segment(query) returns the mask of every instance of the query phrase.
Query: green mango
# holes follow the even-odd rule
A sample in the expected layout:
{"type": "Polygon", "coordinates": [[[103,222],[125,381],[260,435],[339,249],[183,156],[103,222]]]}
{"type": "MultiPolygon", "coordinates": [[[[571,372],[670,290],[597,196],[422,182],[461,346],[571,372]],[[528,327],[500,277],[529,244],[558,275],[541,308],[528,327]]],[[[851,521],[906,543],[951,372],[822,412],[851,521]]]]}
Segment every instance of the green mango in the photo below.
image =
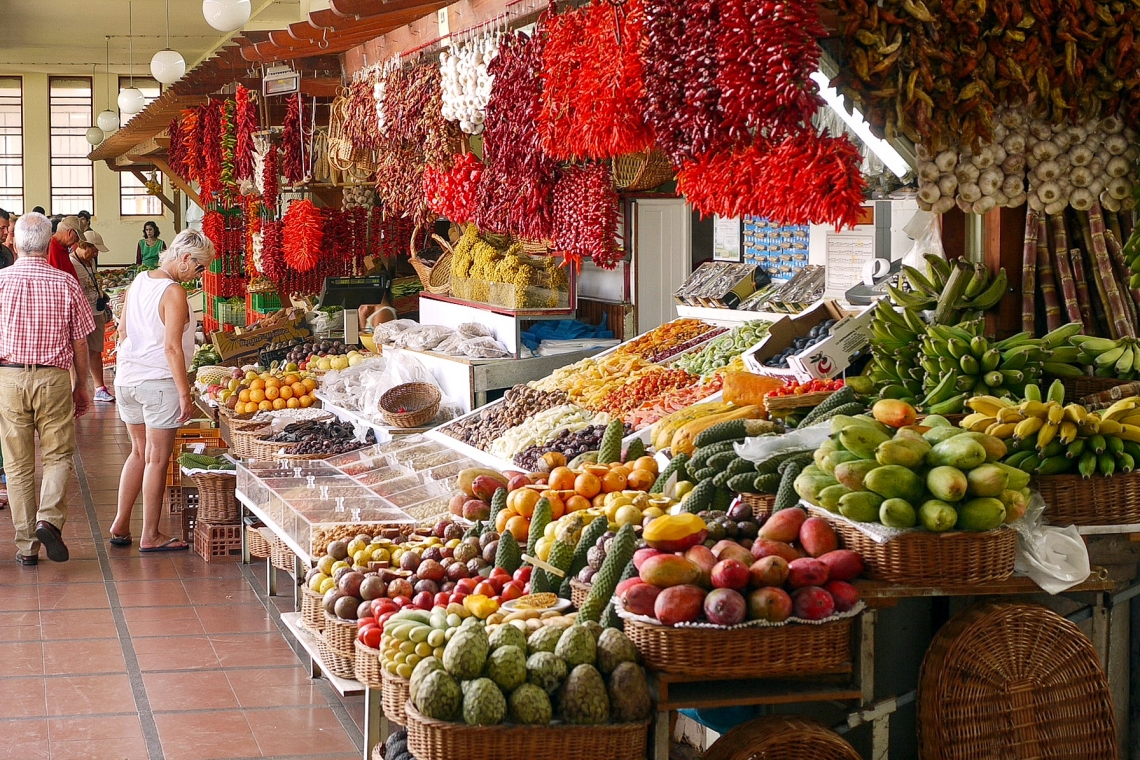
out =
{"type": "Polygon", "coordinates": [[[831,475],[834,475],[835,468],[840,464],[851,461],[861,461],[857,454],[846,451],[835,451],[824,458],[823,462],[818,466],[822,471],[831,475]]]}
{"type": "Polygon", "coordinates": [[[961,503],[958,507],[958,515],[955,529],[969,531],[983,531],[992,530],[1002,525],[1005,519],[1006,513],[1005,505],[998,498],[982,497],[961,503]]]}
{"type": "Polygon", "coordinates": [[[955,427],[934,427],[923,434],[923,438],[933,446],[945,440],[962,434],[968,431],[955,427]]]}
{"type": "Polygon", "coordinates": [[[928,444],[925,450],[919,448],[909,441],[897,438],[884,442],[875,449],[875,460],[882,465],[897,465],[913,469],[923,462],[925,455],[930,448],[928,444]]]}
{"type": "Polygon", "coordinates": [[[974,468],[985,462],[987,457],[987,452],[981,442],[960,435],[941,442],[933,446],[932,450],[925,458],[926,463],[932,467],[943,466],[952,466],[964,471],[974,468]]]}
{"type": "Polygon", "coordinates": [[[831,512],[835,513],[839,513],[839,501],[845,495],[853,492],[841,484],[837,484],[826,487],[819,492],[817,505],[831,512]]]}
{"type": "Polygon", "coordinates": [[[926,475],[926,486],[935,499],[950,502],[957,502],[965,497],[969,486],[967,475],[956,468],[947,466],[939,466],[931,469],[926,475]]]}
{"type": "Polygon", "coordinates": [[[849,519],[859,522],[874,522],[878,520],[880,506],[883,500],[878,494],[868,491],[857,491],[843,495],[839,500],[839,513],[849,519]]]}
{"type": "Polygon", "coordinates": [[[813,460],[816,465],[822,467],[824,462],[829,455],[840,450],[837,442],[829,437],[821,444],[813,454],[813,460]]]}
{"type": "Polygon", "coordinates": [[[971,470],[967,474],[970,495],[976,497],[998,497],[1008,486],[1009,476],[1004,470],[995,464],[985,463],[971,470]]]}
{"type": "Polygon", "coordinates": [[[859,459],[842,463],[835,468],[834,476],[837,481],[852,491],[860,491],[867,490],[864,481],[867,474],[880,466],[876,461],[872,460],[859,459]]]}
{"type": "Polygon", "coordinates": [[[864,484],[868,490],[875,492],[887,499],[900,498],[910,501],[919,501],[925,492],[925,485],[923,479],[916,473],[910,469],[899,465],[885,465],[877,468],[868,473],[864,480],[864,484]]]}
{"type": "Polygon", "coordinates": [[[940,415],[928,415],[920,421],[922,425],[933,428],[940,427],[945,428],[950,427],[954,427],[952,423],[946,418],[940,415]]]}
{"type": "Polygon", "coordinates": [[[1009,478],[1007,488],[1014,490],[1020,490],[1028,487],[1031,476],[1030,474],[1018,468],[1010,466],[1002,462],[993,463],[1007,473],[1009,478]]]}
{"type": "Polygon", "coordinates": [[[974,440],[980,443],[986,451],[986,462],[996,462],[1004,458],[1009,453],[1008,448],[1004,441],[994,436],[979,432],[973,432],[967,431],[961,435],[965,438],[974,440]]]}
{"type": "Polygon", "coordinates": [[[835,479],[822,473],[815,475],[801,473],[793,482],[793,486],[797,495],[812,504],[819,504],[819,493],[824,489],[838,484],[835,479]]]}
{"type": "Polygon", "coordinates": [[[957,512],[953,506],[944,501],[933,499],[923,503],[919,510],[918,517],[923,527],[930,532],[945,532],[954,528],[958,517],[957,512]]]}
{"type": "Polygon", "coordinates": [[[865,425],[851,425],[839,432],[839,442],[847,450],[864,459],[874,459],[876,447],[890,439],[890,435],[865,425]]]}
{"type": "Polygon", "coordinates": [[[871,414],[863,413],[865,414],[855,415],[852,419],[856,420],[859,424],[864,424],[876,428],[881,432],[889,436],[893,436],[897,432],[895,428],[890,427],[874,418],[871,414]]]}
{"type": "Polygon", "coordinates": [[[880,430],[880,432],[888,432],[880,428],[885,427],[872,418],[860,416],[836,415],[829,420],[829,429],[831,434],[836,434],[840,432],[844,429],[853,425],[860,425],[880,430]]]}
{"type": "Polygon", "coordinates": [[[895,528],[913,528],[917,521],[916,511],[911,503],[903,499],[893,498],[884,500],[880,506],[879,519],[884,526],[895,528]]]}

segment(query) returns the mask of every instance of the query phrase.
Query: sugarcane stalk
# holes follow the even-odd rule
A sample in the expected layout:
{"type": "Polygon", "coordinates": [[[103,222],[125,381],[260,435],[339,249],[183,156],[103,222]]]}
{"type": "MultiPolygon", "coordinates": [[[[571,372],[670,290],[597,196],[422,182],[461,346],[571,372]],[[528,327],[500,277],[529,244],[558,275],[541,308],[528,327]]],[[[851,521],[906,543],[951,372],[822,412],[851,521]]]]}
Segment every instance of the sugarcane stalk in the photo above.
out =
{"type": "Polygon", "coordinates": [[[1117,213],[1102,209],[1106,230],[1114,235],[1117,241],[1124,241],[1125,239],[1122,234],[1122,230],[1119,217],[1117,213]]]}
{"type": "Polygon", "coordinates": [[[1091,303],[1091,298],[1088,288],[1083,254],[1079,247],[1072,247],[1070,251],[1073,279],[1076,288],[1078,305],[1082,315],[1082,323],[1086,326],[1085,333],[1091,335],[1096,333],[1096,322],[1091,303]]]}
{"type": "Polygon", "coordinates": [[[1032,209],[1027,212],[1024,246],[1023,250],[1022,297],[1022,330],[1035,334],[1036,292],[1036,253],[1038,222],[1038,213],[1032,209]]]}
{"type": "Polygon", "coordinates": [[[1100,334],[1116,338],[1120,337],[1116,332],[1109,314],[1109,309],[1107,295],[1096,264],[1091,233],[1088,226],[1080,216],[1080,212],[1075,212],[1079,214],[1076,227],[1083,241],[1085,256],[1089,267],[1088,271],[1097,293],[1098,297],[1094,299],[1094,311],[1097,315],[1100,334]]]}
{"type": "Polygon", "coordinates": [[[1131,270],[1126,261],[1123,250],[1116,233],[1111,229],[1105,229],[1105,240],[1117,277],[1117,281],[1122,289],[1128,289],[1129,297],[1122,298],[1134,327],[1140,327],[1140,313],[1140,288],[1133,288],[1130,283],[1131,277],[1131,270]]]}
{"type": "MultiPolygon", "coordinates": [[[[1075,285],[1069,262],[1068,250],[1058,247],[1055,251],[1055,268],[1059,282],[1068,322],[1084,322],[1078,305],[1075,285]]],[[[1087,330],[1088,324],[1082,328],[1087,330]]]]}
{"type": "Polygon", "coordinates": [[[940,296],[935,309],[932,324],[954,324],[963,307],[961,303],[966,289],[973,277],[973,267],[960,258],[954,262],[952,271],[940,296]]]}
{"type": "Polygon", "coordinates": [[[1040,217],[1038,221],[1037,238],[1036,245],[1038,277],[1048,330],[1052,331],[1062,325],[1061,312],[1057,297],[1054,274],[1050,259],[1046,221],[1044,217],[1040,217]]]}
{"type": "Polygon", "coordinates": [[[1099,202],[1095,202],[1089,212],[1077,212],[1083,223],[1088,225],[1092,238],[1094,260],[1105,290],[1107,298],[1106,305],[1115,328],[1119,333],[1116,337],[1137,337],[1136,327],[1129,319],[1112,267],[1111,259],[1107,249],[1104,236],[1105,231],[1103,213],[1099,202]]]}

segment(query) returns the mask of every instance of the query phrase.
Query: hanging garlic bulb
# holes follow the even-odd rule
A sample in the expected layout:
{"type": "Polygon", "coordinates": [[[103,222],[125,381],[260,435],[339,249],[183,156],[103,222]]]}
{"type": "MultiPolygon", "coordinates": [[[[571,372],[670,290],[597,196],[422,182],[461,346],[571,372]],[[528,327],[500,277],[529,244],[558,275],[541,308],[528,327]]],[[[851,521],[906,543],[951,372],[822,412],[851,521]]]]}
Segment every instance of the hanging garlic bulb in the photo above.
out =
{"type": "Polygon", "coordinates": [[[445,119],[458,122],[461,130],[469,135],[482,133],[485,110],[490,95],[493,76],[488,73],[488,65],[496,57],[498,48],[498,36],[489,36],[478,40],[452,45],[450,50],[440,53],[441,87],[442,101],[441,112],[445,119]]]}

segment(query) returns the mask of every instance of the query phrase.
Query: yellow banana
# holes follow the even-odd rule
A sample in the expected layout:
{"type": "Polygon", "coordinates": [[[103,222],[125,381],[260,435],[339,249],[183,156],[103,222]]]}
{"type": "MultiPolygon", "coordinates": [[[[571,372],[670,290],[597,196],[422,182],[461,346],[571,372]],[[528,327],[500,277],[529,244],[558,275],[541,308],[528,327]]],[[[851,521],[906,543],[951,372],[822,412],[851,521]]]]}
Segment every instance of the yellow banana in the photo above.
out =
{"type": "Polygon", "coordinates": [[[1089,436],[1097,434],[1099,432],[1100,424],[1100,418],[1093,414],[1089,414],[1079,426],[1080,435],[1089,436]]]}
{"type": "Polygon", "coordinates": [[[1120,432],[1116,435],[1124,440],[1134,442],[1140,443],[1140,426],[1129,424],[1122,424],[1120,432]]]}
{"type": "Polygon", "coordinates": [[[1132,412],[1126,416],[1116,419],[1123,424],[1127,424],[1136,426],[1140,426],[1140,412],[1132,412]]]}
{"type": "Polygon", "coordinates": [[[1011,422],[1016,423],[1021,421],[1025,418],[1016,407],[1006,407],[998,411],[996,418],[999,422],[1006,423],[1011,422]]]}
{"type": "Polygon", "coordinates": [[[1012,402],[989,395],[974,396],[966,401],[965,405],[976,412],[982,413],[991,416],[995,416],[1000,409],[1007,408],[1012,406],[1012,402]]]}
{"type": "Polygon", "coordinates": [[[1115,402],[1107,409],[1101,413],[1102,420],[1117,420],[1123,417],[1129,416],[1129,413],[1136,409],[1138,401],[1137,397],[1129,397],[1115,402]]]}
{"type": "Polygon", "coordinates": [[[1046,422],[1038,432],[1036,448],[1039,450],[1043,449],[1056,437],[1059,427],[1057,424],[1046,422]]]}
{"type": "Polygon", "coordinates": [[[1016,423],[1014,434],[1016,438],[1023,439],[1027,438],[1040,430],[1045,421],[1040,417],[1030,416],[1020,422],[1016,423]]]}
{"type": "Polygon", "coordinates": [[[1047,410],[1046,414],[1049,422],[1055,425],[1059,425],[1064,418],[1064,408],[1056,402],[1050,401],[1047,405],[1047,410]]]}
{"type": "Polygon", "coordinates": [[[1122,425],[1117,420],[1102,419],[1099,426],[1098,432],[1103,435],[1119,435],[1122,425]]]}
{"type": "Polygon", "coordinates": [[[1087,410],[1081,404],[1069,404],[1064,407],[1064,419],[1079,425],[1088,414],[1087,410]]]}
{"type": "Polygon", "coordinates": [[[1013,423],[1005,423],[995,422],[987,428],[984,432],[989,435],[1002,439],[1006,439],[1012,437],[1017,424],[1013,423]]]}
{"type": "Polygon", "coordinates": [[[960,428],[973,432],[984,431],[986,427],[992,424],[996,421],[993,416],[978,412],[974,412],[965,416],[959,424],[960,428]]]}
{"type": "Polygon", "coordinates": [[[1060,423],[1058,436],[1058,440],[1067,445],[1077,438],[1078,432],[1078,426],[1073,422],[1066,420],[1060,423]]]}
{"type": "Polygon", "coordinates": [[[1048,405],[1040,401],[1026,400],[1019,405],[1020,412],[1027,417],[1032,416],[1042,417],[1046,415],[1048,410],[1048,405]]]}

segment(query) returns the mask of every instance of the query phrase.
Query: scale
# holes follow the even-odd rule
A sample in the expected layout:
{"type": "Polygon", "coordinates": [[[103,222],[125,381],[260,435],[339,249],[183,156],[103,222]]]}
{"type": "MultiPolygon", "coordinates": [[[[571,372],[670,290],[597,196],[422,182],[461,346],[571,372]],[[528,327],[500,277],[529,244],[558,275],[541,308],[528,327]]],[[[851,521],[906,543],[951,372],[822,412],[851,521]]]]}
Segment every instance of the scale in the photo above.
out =
{"type": "Polygon", "coordinates": [[[847,290],[844,296],[848,303],[854,305],[865,306],[887,296],[887,285],[894,281],[895,277],[901,270],[903,263],[903,259],[888,263],[886,259],[877,258],[867,263],[864,272],[864,281],[847,290]]]}
{"type": "Polygon", "coordinates": [[[359,329],[358,310],[361,305],[380,303],[386,293],[390,292],[391,281],[387,274],[359,277],[325,277],[322,289],[317,305],[322,307],[327,306],[341,306],[344,310],[344,343],[349,346],[359,343],[359,329]]]}

